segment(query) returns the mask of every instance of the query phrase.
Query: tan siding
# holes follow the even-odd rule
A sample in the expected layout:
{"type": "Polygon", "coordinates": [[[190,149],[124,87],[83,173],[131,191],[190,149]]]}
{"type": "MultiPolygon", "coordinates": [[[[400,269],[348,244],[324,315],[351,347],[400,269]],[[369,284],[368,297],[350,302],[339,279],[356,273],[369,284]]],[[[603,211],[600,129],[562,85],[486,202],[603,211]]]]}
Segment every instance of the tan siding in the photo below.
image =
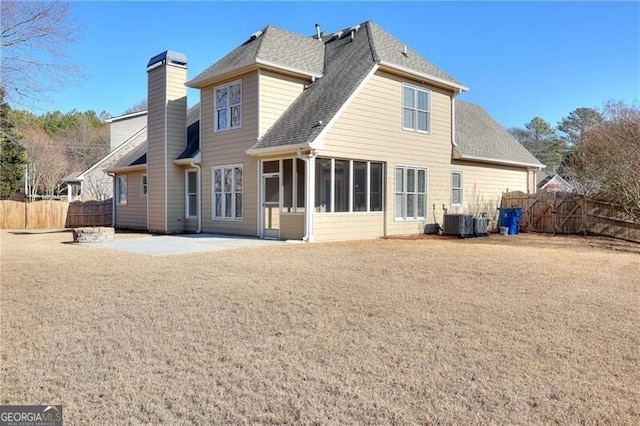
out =
{"type": "Polygon", "coordinates": [[[179,232],[184,230],[184,173],[182,168],[172,163],[184,148],[186,144],[186,88],[184,84],[187,74],[187,69],[171,66],[163,66],[149,72],[149,86],[148,91],[149,107],[148,134],[149,138],[148,153],[149,207],[150,211],[149,220],[149,228],[156,231],[171,232],[179,232]]]}
{"type": "Polygon", "coordinates": [[[257,182],[258,160],[248,155],[244,152],[256,142],[258,131],[258,72],[252,72],[242,76],[210,86],[201,89],[201,125],[202,187],[202,224],[204,232],[215,232],[245,235],[258,235],[258,209],[257,182]],[[243,164],[243,217],[242,221],[228,220],[212,220],[212,166],[243,164]],[[214,132],[214,87],[234,81],[242,79],[242,128],[235,130],[214,132]]]}
{"type": "Polygon", "coordinates": [[[327,133],[324,140],[324,146],[317,154],[324,156],[386,162],[386,191],[387,235],[423,232],[426,224],[434,222],[433,205],[440,206],[438,210],[442,213],[442,203],[449,205],[451,148],[451,93],[438,88],[418,84],[387,73],[377,71],[327,133]],[[418,166],[427,168],[427,219],[419,221],[395,221],[394,216],[394,169],[396,165],[418,166]],[[429,134],[402,130],[402,85],[404,81],[431,90],[431,130],[429,134]]]}
{"type": "Polygon", "coordinates": [[[459,207],[449,207],[449,213],[463,213],[472,214],[487,213],[494,222],[498,216],[498,209],[502,194],[508,191],[520,191],[527,192],[528,169],[512,167],[469,162],[455,161],[452,167],[452,171],[461,171],[463,175],[463,205],[459,207]]]}
{"type": "Polygon", "coordinates": [[[289,239],[294,240],[302,239],[304,235],[304,214],[280,214],[280,238],[285,240],[289,239]]]}
{"type": "Polygon", "coordinates": [[[261,137],[266,132],[301,93],[308,82],[302,79],[286,76],[267,71],[261,71],[259,78],[259,121],[258,136],[261,137]]]}
{"type": "Polygon", "coordinates": [[[314,214],[313,220],[314,226],[314,237],[317,242],[322,242],[346,240],[371,239],[382,237],[384,234],[384,213],[368,213],[346,214],[333,214],[314,214]]]}
{"type": "Polygon", "coordinates": [[[141,196],[141,177],[144,172],[131,172],[127,174],[118,174],[117,176],[127,176],[127,201],[126,205],[120,205],[116,204],[116,227],[142,229],[147,229],[147,197],[141,196]]]}

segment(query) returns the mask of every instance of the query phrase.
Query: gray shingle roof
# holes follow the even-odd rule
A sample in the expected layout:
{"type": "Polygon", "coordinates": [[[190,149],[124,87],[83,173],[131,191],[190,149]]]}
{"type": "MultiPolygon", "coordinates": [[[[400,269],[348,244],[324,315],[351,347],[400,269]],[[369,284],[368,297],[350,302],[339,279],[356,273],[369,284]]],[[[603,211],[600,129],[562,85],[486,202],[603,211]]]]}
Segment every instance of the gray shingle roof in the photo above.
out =
{"type": "Polygon", "coordinates": [[[460,158],[469,157],[474,157],[487,160],[498,160],[538,166],[543,166],[540,162],[501,126],[480,106],[462,101],[455,100],[456,150],[460,158]]]}
{"type": "Polygon", "coordinates": [[[193,158],[200,150],[199,138],[200,134],[200,102],[188,110],[186,122],[187,126],[187,145],[181,154],[176,158],[178,159],[193,158]]]}
{"type": "Polygon", "coordinates": [[[340,39],[329,39],[325,44],[325,65],[324,76],[317,80],[304,90],[285,112],[253,147],[254,149],[310,143],[317,137],[324,127],[344,104],[375,64],[369,44],[369,37],[368,28],[363,25],[355,34],[353,42],[348,35],[340,39]]]}
{"type": "Polygon", "coordinates": [[[206,82],[231,70],[254,64],[263,61],[298,70],[310,75],[320,76],[323,72],[324,62],[324,44],[314,38],[293,33],[270,25],[263,29],[255,38],[251,38],[187,83],[191,87],[199,87],[206,82]]]}
{"type": "Polygon", "coordinates": [[[449,75],[424,58],[418,53],[370,20],[367,24],[371,35],[371,47],[376,61],[382,61],[420,73],[427,74],[452,84],[460,86],[461,84],[449,75]],[[403,53],[406,46],[406,55],[403,53]]]}
{"type": "Polygon", "coordinates": [[[125,155],[117,160],[109,169],[125,167],[129,166],[146,164],[147,141],[146,140],[142,143],[141,143],[125,155]]]}
{"type": "Polygon", "coordinates": [[[343,30],[341,37],[325,36],[324,76],[309,86],[252,148],[257,149],[311,143],[319,135],[323,128],[335,115],[379,60],[421,73],[431,75],[458,86],[458,82],[413,51],[408,49],[408,56],[403,55],[404,44],[369,20],[359,25],[352,41],[350,35],[350,28],[343,30]],[[322,125],[317,124],[322,121],[322,125]]]}

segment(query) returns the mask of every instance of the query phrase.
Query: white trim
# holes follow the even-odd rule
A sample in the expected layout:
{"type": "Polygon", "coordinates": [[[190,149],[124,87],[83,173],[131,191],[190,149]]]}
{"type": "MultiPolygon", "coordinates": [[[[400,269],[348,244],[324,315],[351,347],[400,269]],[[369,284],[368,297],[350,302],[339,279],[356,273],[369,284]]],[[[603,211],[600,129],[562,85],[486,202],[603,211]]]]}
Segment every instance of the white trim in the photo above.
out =
{"type": "Polygon", "coordinates": [[[190,169],[185,169],[184,173],[185,179],[185,216],[184,214],[185,219],[198,219],[198,195],[199,197],[198,188],[198,168],[188,168],[190,169]],[[196,215],[194,216],[189,214],[189,197],[191,193],[189,191],[189,182],[188,177],[189,173],[196,173],[196,215]]]}
{"type": "Polygon", "coordinates": [[[242,78],[213,87],[213,115],[214,113],[213,122],[213,129],[214,133],[238,130],[243,127],[243,121],[242,117],[244,108],[243,107],[244,101],[243,96],[244,94],[242,78]],[[230,102],[230,86],[240,85],[240,124],[236,127],[231,127],[232,118],[232,114],[231,112],[232,106],[230,102]],[[226,109],[227,113],[227,127],[223,129],[218,128],[218,118],[217,95],[217,90],[223,88],[227,88],[227,105],[226,109]]]}
{"type": "Polygon", "coordinates": [[[110,169],[106,172],[111,173],[126,173],[126,172],[142,170],[146,171],[147,169],[147,165],[145,164],[138,164],[140,165],[125,166],[117,168],[110,169]]]}
{"type": "MultiPolygon", "coordinates": [[[[244,221],[245,211],[245,199],[244,195],[246,186],[245,185],[244,163],[237,163],[235,164],[230,164],[214,166],[211,166],[211,221],[225,221],[240,222],[244,221]],[[221,194],[224,195],[224,169],[231,168],[233,173],[232,188],[232,194],[235,195],[235,168],[240,168],[242,171],[242,216],[239,218],[235,217],[235,209],[233,209],[233,217],[215,217],[215,210],[215,169],[222,169],[221,184],[221,194]]],[[[232,206],[235,206],[235,197],[232,197],[232,206]]]]}
{"type": "Polygon", "coordinates": [[[194,157],[190,158],[176,159],[173,163],[177,165],[189,166],[193,163],[201,164],[201,152],[199,151],[194,157]]]}
{"type": "Polygon", "coordinates": [[[141,110],[143,111],[138,111],[114,117],[111,117],[105,120],[105,123],[109,123],[110,124],[116,121],[119,121],[144,115],[145,115],[149,112],[146,110],[141,110]]]}
{"type": "Polygon", "coordinates": [[[432,90],[414,84],[403,82],[402,85],[402,130],[425,134],[431,134],[432,98],[432,90]],[[415,108],[412,109],[414,121],[414,128],[406,128],[404,124],[405,101],[404,91],[405,87],[407,87],[415,90],[414,94],[415,96],[415,108]],[[428,93],[428,104],[426,112],[427,114],[427,130],[422,130],[418,128],[418,112],[420,111],[418,107],[418,95],[420,91],[428,93]]]}
{"type": "Polygon", "coordinates": [[[388,62],[383,60],[379,60],[378,63],[380,66],[385,67],[392,69],[411,75],[415,76],[421,79],[427,80],[438,84],[457,89],[462,92],[463,91],[469,91],[469,88],[434,76],[407,68],[394,64],[388,62]]]}
{"type": "Polygon", "coordinates": [[[483,157],[471,155],[462,154],[454,150],[453,158],[460,160],[474,161],[486,163],[501,164],[505,165],[518,166],[534,167],[539,169],[542,168],[546,168],[546,165],[530,163],[521,162],[508,160],[483,157]]]}
{"type": "Polygon", "coordinates": [[[394,188],[393,195],[393,208],[394,222],[413,222],[427,220],[428,216],[429,182],[429,168],[424,166],[419,166],[404,164],[395,164],[393,167],[394,174],[393,175],[394,188]],[[402,217],[398,217],[396,214],[396,197],[397,193],[396,170],[398,168],[403,168],[403,177],[404,187],[402,193],[406,195],[408,191],[407,190],[407,169],[413,169],[416,171],[415,178],[415,191],[411,193],[417,196],[421,194],[418,189],[418,170],[425,170],[424,216],[418,216],[418,202],[416,196],[415,213],[414,217],[408,217],[406,209],[406,197],[403,197],[404,209],[404,213],[402,217]]]}
{"type": "Polygon", "coordinates": [[[311,148],[309,143],[302,143],[301,144],[270,147],[260,148],[250,148],[244,151],[248,155],[255,156],[266,155],[289,154],[295,153],[296,150],[304,148],[311,148]]]}
{"type": "Polygon", "coordinates": [[[324,137],[329,130],[335,123],[341,115],[346,109],[363,88],[369,81],[375,72],[378,70],[379,67],[376,63],[362,81],[349,97],[325,126],[318,135],[309,145],[313,149],[318,149],[322,148],[324,137]]]}
{"type": "Polygon", "coordinates": [[[323,77],[323,73],[317,73],[310,71],[304,70],[297,68],[285,66],[278,64],[274,62],[267,61],[256,57],[256,64],[265,66],[270,68],[274,68],[280,70],[304,76],[319,78],[323,77]]]}
{"type": "Polygon", "coordinates": [[[464,203],[464,175],[463,171],[459,170],[451,170],[451,180],[450,187],[451,191],[450,196],[450,205],[453,207],[461,207],[464,203]],[[453,174],[460,174],[460,188],[454,188],[453,186],[453,174]],[[453,203],[453,193],[454,189],[460,190],[460,203],[453,203]]]}
{"type": "Polygon", "coordinates": [[[128,185],[128,178],[127,174],[122,176],[116,176],[116,189],[115,200],[117,205],[127,205],[128,194],[129,190],[128,185]],[[123,180],[125,183],[125,188],[124,201],[122,200],[121,195],[121,189],[123,180]]]}
{"type": "Polygon", "coordinates": [[[141,179],[140,180],[141,185],[140,190],[140,196],[144,198],[145,198],[148,196],[148,175],[145,173],[144,173],[140,175],[141,179]],[[147,178],[147,180],[146,185],[144,182],[144,178],[147,178]],[[147,191],[145,194],[145,187],[147,191]]]}
{"type": "MultiPolygon", "coordinates": [[[[99,166],[101,164],[106,161],[135,139],[143,132],[147,130],[147,126],[145,125],[126,140],[119,145],[111,151],[105,156],[88,169],[83,172],[79,175],[78,175],[77,179],[81,180],[85,177],[84,175],[89,173],[99,166]]],[[[106,169],[109,171],[113,171],[119,168],[113,168],[111,169],[106,169]]],[[[125,167],[130,167],[128,166],[122,166],[125,167]]]]}

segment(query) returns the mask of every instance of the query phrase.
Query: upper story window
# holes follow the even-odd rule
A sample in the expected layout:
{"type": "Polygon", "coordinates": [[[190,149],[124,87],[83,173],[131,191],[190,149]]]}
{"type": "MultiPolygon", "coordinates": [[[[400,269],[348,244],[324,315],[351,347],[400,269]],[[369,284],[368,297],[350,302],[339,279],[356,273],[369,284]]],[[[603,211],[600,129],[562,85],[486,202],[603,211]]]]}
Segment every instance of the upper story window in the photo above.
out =
{"type": "Polygon", "coordinates": [[[214,109],[215,107],[214,127],[215,131],[222,131],[240,128],[242,119],[242,85],[241,81],[236,81],[225,85],[214,88],[214,109]]]}
{"type": "Polygon", "coordinates": [[[428,90],[405,84],[403,86],[403,129],[427,133],[430,132],[430,93],[428,90]]]}

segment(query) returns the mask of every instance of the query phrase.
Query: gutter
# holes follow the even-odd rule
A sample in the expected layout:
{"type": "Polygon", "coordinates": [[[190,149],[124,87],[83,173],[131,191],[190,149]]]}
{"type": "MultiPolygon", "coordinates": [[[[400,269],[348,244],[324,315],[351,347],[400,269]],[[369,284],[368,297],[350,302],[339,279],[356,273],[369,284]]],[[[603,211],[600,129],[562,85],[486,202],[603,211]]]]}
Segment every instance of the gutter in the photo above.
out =
{"type": "Polygon", "coordinates": [[[508,165],[515,166],[523,166],[535,168],[539,169],[546,168],[546,165],[529,163],[508,160],[491,158],[470,155],[458,154],[459,155],[454,155],[453,158],[459,160],[477,161],[478,162],[498,164],[508,165]]]}

